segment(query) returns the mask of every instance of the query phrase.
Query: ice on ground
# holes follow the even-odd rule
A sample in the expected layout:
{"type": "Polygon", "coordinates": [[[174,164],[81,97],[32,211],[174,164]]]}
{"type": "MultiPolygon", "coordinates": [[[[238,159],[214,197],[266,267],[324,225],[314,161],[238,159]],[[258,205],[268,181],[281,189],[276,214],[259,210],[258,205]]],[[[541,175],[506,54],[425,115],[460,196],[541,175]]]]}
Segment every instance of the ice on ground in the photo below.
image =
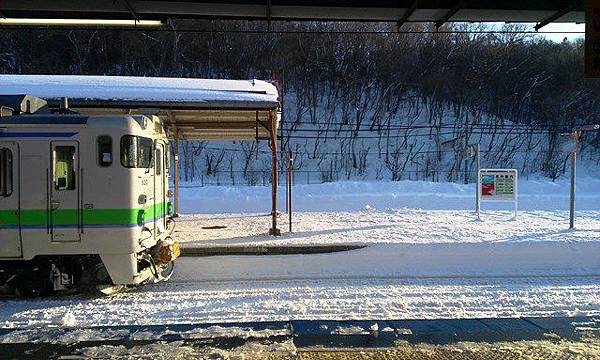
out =
{"type": "Polygon", "coordinates": [[[330,332],[332,333],[330,334],[339,335],[368,335],[370,332],[359,326],[355,325],[350,325],[352,326],[338,326],[330,332]]]}
{"type": "MultiPolygon", "coordinates": [[[[254,338],[254,339],[267,338],[275,336],[281,336],[290,335],[290,329],[271,329],[255,330],[250,328],[238,327],[224,327],[215,325],[207,328],[197,328],[181,333],[177,333],[185,339],[196,339],[219,338],[239,338],[243,339],[254,338]]],[[[165,334],[171,333],[168,330],[165,334]]]]}
{"type": "Polygon", "coordinates": [[[35,328],[12,331],[8,334],[0,336],[0,343],[42,343],[65,344],[72,344],[84,341],[104,341],[121,339],[129,334],[128,330],[110,329],[93,329],[88,328],[72,329],[47,328],[43,329],[35,328]]]}

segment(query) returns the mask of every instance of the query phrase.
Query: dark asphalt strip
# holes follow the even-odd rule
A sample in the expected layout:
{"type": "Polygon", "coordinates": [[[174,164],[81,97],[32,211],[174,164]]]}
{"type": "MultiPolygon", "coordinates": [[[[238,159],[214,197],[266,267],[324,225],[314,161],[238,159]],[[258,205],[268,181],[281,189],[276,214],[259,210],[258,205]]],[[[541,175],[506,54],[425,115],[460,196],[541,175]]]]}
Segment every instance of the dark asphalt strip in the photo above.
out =
{"type": "Polygon", "coordinates": [[[220,256],[233,255],[287,255],[310,254],[321,254],[341,252],[365,248],[367,245],[330,245],[326,246],[247,246],[195,247],[181,247],[181,256],[186,257],[220,256]]]}
{"type": "Polygon", "coordinates": [[[470,342],[533,341],[543,340],[556,341],[562,340],[580,341],[590,337],[599,337],[600,321],[592,317],[572,317],[538,318],[520,318],[409,320],[356,320],[346,321],[324,320],[311,320],[239,323],[178,324],[172,325],[116,326],[77,328],[0,329],[0,353],[7,358],[21,358],[24,353],[27,358],[51,358],[68,355],[77,355],[78,349],[107,345],[130,347],[178,341],[193,347],[212,347],[227,350],[232,350],[248,342],[261,343],[281,343],[291,339],[298,349],[321,348],[391,348],[400,343],[443,345],[466,341],[470,342]],[[80,339],[80,341],[64,343],[67,339],[80,339]],[[86,338],[76,334],[87,334],[86,338]]]}

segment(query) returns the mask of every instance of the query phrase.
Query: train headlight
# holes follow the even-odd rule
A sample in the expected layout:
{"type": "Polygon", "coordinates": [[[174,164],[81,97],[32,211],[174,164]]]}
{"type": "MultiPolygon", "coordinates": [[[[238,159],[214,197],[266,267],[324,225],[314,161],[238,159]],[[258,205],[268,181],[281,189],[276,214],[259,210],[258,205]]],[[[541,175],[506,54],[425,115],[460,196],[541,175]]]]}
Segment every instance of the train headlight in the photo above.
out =
{"type": "Polygon", "coordinates": [[[145,210],[142,209],[138,211],[138,214],[137,219],[138,225],[143,225],[145,222],[145,210]]]}

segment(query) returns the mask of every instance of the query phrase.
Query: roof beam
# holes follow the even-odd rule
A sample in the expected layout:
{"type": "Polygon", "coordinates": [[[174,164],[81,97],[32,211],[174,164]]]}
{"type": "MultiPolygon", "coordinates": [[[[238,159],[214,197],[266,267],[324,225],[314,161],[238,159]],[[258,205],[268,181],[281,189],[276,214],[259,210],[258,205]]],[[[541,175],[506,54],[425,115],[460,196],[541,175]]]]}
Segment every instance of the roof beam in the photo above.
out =
{"type": "Polygon", "coordinates": [[[561,10],[558,11],[553,14],[535,25],[534,30],[538,31],[543,27],[557,20],[561,17],[572,11],[573,11],[580,5],[581,1],[582,0],[577,0],[579,1],[569,1],[570,4],[561,10]]]}
{"type": "Polygon", "coordinates": [[[267,28],[270,33],[271,30],[271,17],[272,5],[271,0],[267,0],[266,9],[267,28]]]}
{"type": "Polygon", "coordinates": [[[439,19],[440,20],[435,21],[435,26],[436,30],[437,30],[453,16],[459,11],[461,7],[463,7],[466,2],[466,0],[461,0],[456,2],[454,6],[443,16],[439,19]]]}
{"type": "Polygon", "coordinates": [[[227,130],[231,129],[238,130],[255,130],[255,125],[254,121],[230,121],[208,122],[197,122],[191,121],[177,120],[173,123],[170,119],[167,125],[171,125],[179,127],[192,127],[196,129],[217,130],[227,130]]]}
{"type": "Polygon", "coordinates": [[[403,24],[407,21],[417,8],[418,6],[419,0],[415,0],[412,4],[405,12],[402,17],[398,20],[396,26],[399,31],[403,24]]]}
{"type": "Polygon", "coordinates": [[[140,20],[135,11],[131,5],[128,0],[122,0],[125,6],[136,22],[139,22],[140,20]]]}

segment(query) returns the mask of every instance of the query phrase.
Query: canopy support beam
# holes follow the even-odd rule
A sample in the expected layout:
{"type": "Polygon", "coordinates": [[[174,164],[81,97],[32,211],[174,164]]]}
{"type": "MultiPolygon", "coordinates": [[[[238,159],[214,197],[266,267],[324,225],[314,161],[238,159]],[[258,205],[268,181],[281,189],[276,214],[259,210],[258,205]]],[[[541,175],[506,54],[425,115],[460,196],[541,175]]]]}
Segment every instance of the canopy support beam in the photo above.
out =
{"type": "Polygon", "coordinates": [[[538,31],[543,27],[557,20],[561,17],[572,11],[573,11],[579,6],[581,1],[570,1],[570,5],[561,10],[556,12],[550,16],[536,24],[534,28],[536,32],[537,31],[538,31]]]}
{"type": "Polygon", "coordinates": [[[175,190],[174,195],[174,217],[178,217],[180,208],[179,207],[179,169],[179,130],[176,124],[175,116],[172,111],[168,111],[169,121],[173,124],[174,138],[174,143],[173,147],[174,155],[174,186],[175,190]]]}
{"type": "Polygon", "coordinates": [[[438,20],[435,23],[435,25],[436,31],[453,16],[463,7],[466,0],[461,0],[456,2],[454,6],[443,16],[438,20]]]}
{"type": "Polygon", "coordinates": [[[270,128],[272,159],[272,210],[271,214],[272,218],[272,227],[269,231],[270,235],[278,236],[282,234],[277,227],[277,189],[278,185],[277,180],[278,173],[277,172],[277,118],[276,114],[272,111],[269,112],[270,128]]]}
{"type": "Polygon", "coordinates": [[[401,18],[396,22],[397,30],[399,31],[400,29],[406,22],[414,12],[417,9],[419,0],[415,0],[412,4],[405,12],[401,18]]]}

